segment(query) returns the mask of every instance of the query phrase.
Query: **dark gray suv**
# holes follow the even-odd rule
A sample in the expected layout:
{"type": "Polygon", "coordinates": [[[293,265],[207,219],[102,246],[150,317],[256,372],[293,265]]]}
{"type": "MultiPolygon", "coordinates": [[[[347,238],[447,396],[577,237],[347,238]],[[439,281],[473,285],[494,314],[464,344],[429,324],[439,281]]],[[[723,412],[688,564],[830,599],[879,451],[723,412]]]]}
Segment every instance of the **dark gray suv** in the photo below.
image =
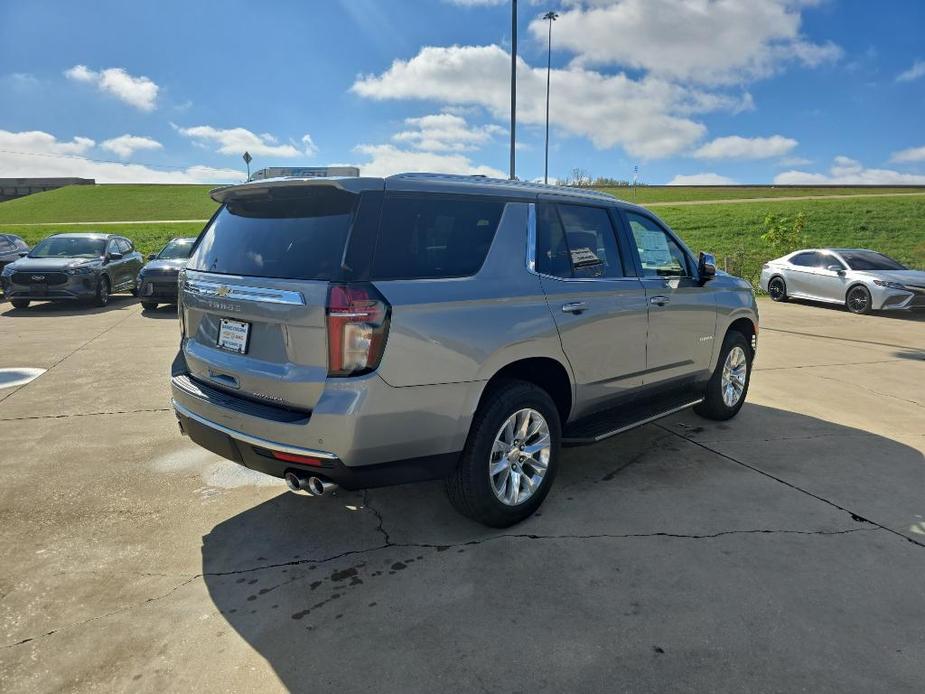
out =
{"type": "Polygon", "coordinates": [[[41,241],[25,256],[4,267],[2,274],[2,284],[6,296],[15,308],[27,308],[33,300],[60,301],[91,300],[98,306],[108,305],[110,294],[125,291],[135,292],[135,279],[143,263],[141,254],[134,249],[132,242],[120,235],[91,233],[65,233],[53,235],[41,241]]]}
{"type": "Polygon", "coordinates": [[[285,478],[291,489],[322,495],[337,484],[350,489],[444,477],[450,498],[459,511],[490,526],[504,527],[531,515],[550,490],[560,462],[560,446],[590,444],[690,406],[714,420],[732,418],[744,403],[757,342],[758,316],[751,285],[717,270],[711,255],[694,256],[671,230],[648,211],[603,194],[567,188],[462,176],[406,174],[385,178],[263,180],[217,189],[211,194],[222,206],[200,237],[180,281],[181,344],[172,372],[172,398],[182,431],[207,449],[258,471],[285,478]]]}
{"type": "Polygon", "coordinates": [[[137,292],[144,310],[155,310],[159,304],[176,303],[178,274],[186,263],[196,238],[174,238],[165,245],[160,252],[150,254],[147,262],[142,268],[137,277],[137,292]]]}

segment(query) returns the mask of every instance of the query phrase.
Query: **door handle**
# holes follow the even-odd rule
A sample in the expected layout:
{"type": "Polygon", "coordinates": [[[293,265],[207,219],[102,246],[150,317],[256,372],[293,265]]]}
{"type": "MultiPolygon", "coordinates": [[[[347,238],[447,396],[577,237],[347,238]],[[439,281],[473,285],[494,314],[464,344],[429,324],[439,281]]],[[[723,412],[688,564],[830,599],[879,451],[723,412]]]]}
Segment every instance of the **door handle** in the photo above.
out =
{"type": "Polygon", "coordinates": [[[663,306],[670,303],[670,297],[663,295],[651,296],[648,303],[659,306],[663,306]]]}
{"type": "Polygon", "coordinates": [[[579,314],[587,309],[587,302],[576,302],[563,304],[561,308],[562,312],[567,313],[579,314]]]}

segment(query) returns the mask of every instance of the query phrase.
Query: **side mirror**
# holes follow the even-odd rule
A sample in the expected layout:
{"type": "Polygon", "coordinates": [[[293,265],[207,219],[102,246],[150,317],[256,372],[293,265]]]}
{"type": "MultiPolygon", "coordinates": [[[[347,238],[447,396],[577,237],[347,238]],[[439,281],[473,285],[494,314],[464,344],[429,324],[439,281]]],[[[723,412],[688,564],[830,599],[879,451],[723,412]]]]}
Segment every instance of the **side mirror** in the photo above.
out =
{"type": "Polygon", "coordinates": [[[157,256],[157,254],[152,252],[147,255],[147,260],[149,261],[154,260],[157,256]]]}
{"type": "Polygon", "coordinates": [[[118,252],[111,252],[107,254],[107,259],[111,261],[114,260],[120,260],[124,257],[122,253],[118,252]]]}
{"type": "Polygon", "coordinates": [[[705,282],[714,278],[716,274],[716,259],[714,255],[702,252],[699,254],[698,267],[698,273],[701,282],[705,282]]]}
{"type": "Polygon", "coordinates": [[[20,251],[18,254],[19,257],[24,257],[28,255],[28,251],[20,251]]]}
{"type": "Polygon", "coordinates": [[[836,273],[840,275],[845,275],[844,269],[839,265],[835,264],[831,264],[826,267],[827,271],[828,270],[836,273]]]}

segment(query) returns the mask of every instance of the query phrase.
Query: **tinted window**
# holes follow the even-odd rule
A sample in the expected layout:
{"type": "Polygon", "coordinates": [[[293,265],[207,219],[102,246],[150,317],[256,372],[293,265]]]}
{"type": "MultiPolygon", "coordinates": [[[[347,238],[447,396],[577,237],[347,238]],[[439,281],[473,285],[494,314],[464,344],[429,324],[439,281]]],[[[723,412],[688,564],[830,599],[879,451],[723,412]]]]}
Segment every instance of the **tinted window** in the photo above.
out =
{"type": "Polygon", "coordinates": [[[790,262],[791,264],[803,267],[816,267],[822,265],[822,258],[821,254],[810,252],[799,254],[791,258],[790,262]]]}
{"type": "Polygon", "coordinates": [[[870,251],[844,251],[840,253],[852,270],[907,270],[905,266],[889,257],[882,254],[870,251]]]}
{"type": "Polygon", "coordinates": [[[326,187],[310,191],[281,191],[254,199],[230,201],[211,222],[189,263],[191,269],[215,273],[295,279],[313,279],[328,280],[338,276],[357,195],[326,187]]]}
{"type": "Polygon", "coordinates": [[[176,239],[168,243],[157,256],[160,259],[179,259],[188,258],[193,247],[194,239],[176,239]]]}
{"type": "Polygon", "coordinates": [[[4,236],[0,236],[0,253],[5,253],[10,252],[14,250],[14,246],[10,239],[4,236]]]}
{"type": "Polygon", "coordinates": [[[557,205],[568,245],[574,277],[599,277],[610,278],[623,276],[621,264],[616,244],[616,240],[608,212],[604,209],[574,205],[557,205]]]}
{"type": "Polygon", "coordinates": [[[537,209],[537,242],[535,268],[537,272],[551,276],[569,278],[573,277],[569,249],[556,206],[549,204],[538,204],[537,209]]]}
{"type": "Polygon", "coordinates": [[[485,260],[504,207],[504,201],[489,199],[402,196],[387,198],[384,203],[378,241],[372,267],[372,276],[376,279],[406,279],[468,276],[476,273],[485,260]]]}
{"type": "Polygon", "coordinates": [[[98,238],[76,237],[50,237],[39,242],[28,256],[35,258],[60,257],[99,257],[104,254],[107,240],[98,238]]]}
{"type": "Polygon", "coordinates": [[[128,254],[132,252],[133,248],[132,244],[128,241],[124,239],[117,239],[120,250],[123,254],[128,254]]]}
{"type": "Polygon", "coordinates": [[[641,263],[644,277],[682,277],[690,275],[687,255],[672,237],[654,221],[644,216],[627,211],[627,218],[641,263]]]}

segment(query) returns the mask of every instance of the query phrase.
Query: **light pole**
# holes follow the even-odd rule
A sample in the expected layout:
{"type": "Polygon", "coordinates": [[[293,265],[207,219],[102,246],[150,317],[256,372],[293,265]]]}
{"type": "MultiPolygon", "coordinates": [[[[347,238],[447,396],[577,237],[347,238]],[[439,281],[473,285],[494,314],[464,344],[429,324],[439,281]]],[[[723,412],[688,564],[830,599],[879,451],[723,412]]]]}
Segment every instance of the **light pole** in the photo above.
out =
{"type": "Polygon", "coordinates": [[[516,111],[516,71],[517,49],[517,0],[512,0],[512,40],[511,63],[511,102],[510,125],[510,169],[509,176],[512,180],[516,178],[515,171],[516,111]]]}
{"type": "Polygon", "coordinates": [[[553,11],[549,11],[542,18],[548,21],[548,46],[547,69],[546,102],[546,118],[545,151],[544,183],[548,183],[548,163],[549,141],[549,114],[550,92],[551,54],[551,31],[553,22],[558,18],[558,14],[553,11]]]}

